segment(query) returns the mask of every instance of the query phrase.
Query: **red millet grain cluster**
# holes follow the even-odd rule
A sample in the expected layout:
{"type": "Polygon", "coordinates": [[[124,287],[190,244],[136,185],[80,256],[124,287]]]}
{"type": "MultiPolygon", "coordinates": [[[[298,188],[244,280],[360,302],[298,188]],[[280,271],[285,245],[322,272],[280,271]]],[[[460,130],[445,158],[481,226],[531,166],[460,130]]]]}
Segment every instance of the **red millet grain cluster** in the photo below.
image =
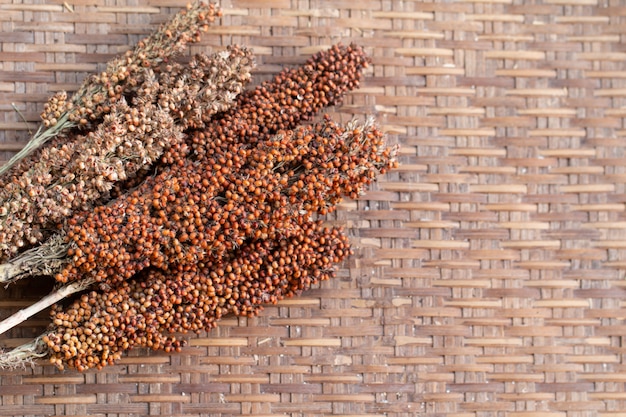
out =
{"type": "Polygon", "coordinates": [[[167,271],[150,269],[108,291],[92,291],[82,296],[66,308],[55,307],[52,312],[52,325],[42,340],[50,362],[61,368],[68,366],[81,371],[114,363],[126,351],[134,347],[148,347],[154,349],[177,350],[184,344],[171,333],[199,332],[213,328],[221,317],[227,314],[254,316],[263,306],[297,294],[319,281],[334,276],[334,265],[349,254],[347,239],[337,228],[323,228],[321,223],[299,217],[291,219],[293,230],[291,237],[278,240],[253,240],[221,259],[201,264],[180,265],[167,271]]]}
{"type": "Polygon", "coordinates": [[[203,162],[188,160],[146,180],[138,189],[106,206],[96,208],[93,213],[69,219],[67,236],[72,245],[68,253],[71,261],[56,277],[61,283],[90,277],[108,286],[112,286],[150,266],[166,269],[172,264],[191,264],[225,256],[249,239],[279,239],[289,232],[287,218],[300,215],[324,214],[333,209],[342,196],[356,197],[378,172],[385,172],[392,164],[391,150],[384,148],[383,134],[370,124],[360,125],[352,124],[347,131],[327,118],[320,123],[279,134],[253,148],[215,140],[207,144],[207,156],[203,162]]]}

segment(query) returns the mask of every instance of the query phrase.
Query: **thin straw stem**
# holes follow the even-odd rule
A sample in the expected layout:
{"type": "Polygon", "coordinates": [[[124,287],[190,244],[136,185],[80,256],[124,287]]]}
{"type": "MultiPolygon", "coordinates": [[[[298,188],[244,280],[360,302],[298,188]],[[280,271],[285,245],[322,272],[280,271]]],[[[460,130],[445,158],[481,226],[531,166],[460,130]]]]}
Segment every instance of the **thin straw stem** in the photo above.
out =
{"type": "Polygon", "coordinates": [[[81,281],[71,283],[58,288],[37,302],[17,312],[0,322],[0,335],[15,327],[25,321],[39,312],[44,310],[59,301],[71,295],[84,290],[96,281],[90,279],[86,279],[81,281]]]}
{"type": "Polygon", "coordinates": [[[2,175],[9,170],[22,159],[26,157],[49,140],[57,136],[63,130],[72,128],[76,124],[68,120],[69,116],[69,112],[63,115],[57,124],[45,129],[41,126],[27,144],[6,163],[0,167],[0,175],[2,175]]]}

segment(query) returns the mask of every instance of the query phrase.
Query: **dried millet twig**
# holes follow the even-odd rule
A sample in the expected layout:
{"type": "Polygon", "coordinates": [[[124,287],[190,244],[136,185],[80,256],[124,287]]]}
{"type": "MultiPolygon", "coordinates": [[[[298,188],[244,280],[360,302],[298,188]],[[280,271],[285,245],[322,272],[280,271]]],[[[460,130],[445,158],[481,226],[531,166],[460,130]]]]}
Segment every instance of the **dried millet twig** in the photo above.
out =
{"type": "Polygon", "coordinates": [[[47,141],[74,127],[92,129],[99,119],[110,111],[111,106],[119,101],[137,85],[142,83],[142,77],[145,68],[155,69],[183,51],[188,43],[197,41],[201,30],[222,14],[214,4],[207,4],[197,1],[178,13],[167,23],[122,56],[116,58],[109,62],[104,72],[87,78],[69,101],[65,92],[55,94],[46,104],[41,116],[43,123],[25,147],[0,168],[0,175],[8,171],[18,162],[47,141]]]}
{"type": "MultiPolygon", "coordinates": [[[[41,311],[71,295],[83,291],[94,283],[86,280],[80,282],[76,282],[63,286],[52,292],[48,295],[35,303],[21,310],[0,322],[0,335],[41,311]]],[[[2,364],[0,362],[0,368],[2,368],[2,364]]]]}

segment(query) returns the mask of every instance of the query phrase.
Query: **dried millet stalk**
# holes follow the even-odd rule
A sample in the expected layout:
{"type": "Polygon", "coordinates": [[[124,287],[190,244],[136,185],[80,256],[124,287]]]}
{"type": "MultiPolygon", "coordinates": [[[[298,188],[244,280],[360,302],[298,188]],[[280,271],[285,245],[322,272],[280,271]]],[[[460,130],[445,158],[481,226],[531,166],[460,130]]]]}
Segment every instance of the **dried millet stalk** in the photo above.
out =
{"type": "Polygon", "coordinates": [[[69,263],[55,277],[61,282],[89,279],[112,286],[150,266],[165,269],[172,264],[189,264],[220,258],[250,239],[278,239],[290,232],[284,220],[290,216],[329,212],[343,196],[356,197],[378,172],[384,172],[391,166],[392,153],[384,148],[383,134],[370,124],[362,126],[351,124],[347,130],[326,118],[322,123],[279,134],[274,139],[252,149],[233,144],[226,149],[217,139],[208,150],[211,154],[203,163],[187,161],[184,166],[174,166],[149,179],[136,190],[108,206],[96,208],[93,213],[70,221],[67,230],[69,263]]]}
{"type": "Polygon", "coordinates": [[[65,131],[74,127],[91,130],[105,114],[109,113],[112,105],[120,101],[138,85],[144,83],[142,78],[146,68],[156,69],[183,51],[188,43],[199,41],[200,31],[222,14],[214,4],[207,4],[197,1],[178,13],[168,22],[123,55],[109,62],[105,71],[87,78],[69,101],[66,92],[56,93],[45,105],[41,116],[43,123],[24,148],[7,163],[0,168],[0,175],[8,171],[18,162],[44,143],[65,131]]]}
{"type": "Polygon", "coordinates": [[[67,140],[58,146],[45,147],[36,153],[38,159],[20,176],[11,178],[0,192],[0,253],[6,258],[13,256],[23,247],[40,242],[46,237],[45,230],[49,229],[77,210],[90,210],[94,204],[106,196],[115,183],[131,178],[141,169],[149,167],[169,148],[180,149],[183,142],[182,128],[203,123],[217,113],[228,109],[249,80],[254,63],[250,51],[244,48],[231,47],[210,57],[197,55],[188,66],[178,68],[173,74],[162,72],[158,80],[151,70],[147,68],[143,84],[137,87],[131,108],[123,99],[113,105],[101,124],[93,132],[67,140]],[[196,112],[179,110],[191,104],[196,112]]]}
{"type": "Polygon", "coordinates": [[[218,261],[199,265],[174,266],[170,271],[148,270],[108,291],[91,291],[64,308],[56,304],[51,313],[52,323],[44,335],[12,352],[0,355],[0,367],[44,357],[61,369],[67,366],[81,371],[114,363],[126,351],[134,347],[148,347],[154,349],[177,350],[184,344],[173,333],[199,332],[213,328],[221,317],[230,314],[253,317],[266,303],[275,303],[284,298],[296,295],[317,282],[333,277],[335,264],[349,254],[347,238],[336,228],[324,228],[321,223],[308,220],[301,216],[290,219],[294,231],[293,236],[279,240],[266,240],[252,241],[218,261]]]}
{"type": "MultiPolygon", "coordinates": [[[[143,76],[146,68],[157,70],[162,64],[167,63],[184,51],[188,43],[200,41],[200,32],[217,17],[222,15],[216,5],[197,1],[188,5],[186,9],[178,13],[167,23],[141,41],[131,50],[107,63],[106,70],[100,74],[89,77],[78,90],[72,98],[72,110],[69,116],[69,120],[81,126],[88,125],[108,112],[108,107],[122,98],[143,82],[143,76]]],[[[44,113],[44,120],[48,119],[44,113]]]]}
{"type": "Polygon", "coordinates": [[[369,60],[362,48],[354,44],[347,46],[338,44],[309,58],[303,65],[290,69],[286,69],[271,80],[263,83],[256,89],[240,94],[233,109],[212,120],[203,131],[204,134],[194,135],[190,137],[195,159],[202,159],[206,152],[205,143],[217,138],[228,142],[233,141],[251,146],[270,137],[280,130],[291,130],[303,122],[310,120],[324,108],[340,104],[346,93],[358,87],[364,70],[368,66],[369,60]]]}

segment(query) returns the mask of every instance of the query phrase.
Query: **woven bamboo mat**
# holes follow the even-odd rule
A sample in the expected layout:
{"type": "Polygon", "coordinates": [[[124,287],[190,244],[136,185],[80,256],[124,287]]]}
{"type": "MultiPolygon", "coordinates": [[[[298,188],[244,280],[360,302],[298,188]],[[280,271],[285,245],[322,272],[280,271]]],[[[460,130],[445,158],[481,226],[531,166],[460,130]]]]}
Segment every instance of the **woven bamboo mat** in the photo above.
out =
{"type": "MultiPolygon", "coordinates": [[[[374,112],[400,150],[400,168],[382,178],[362,200],[344,203],[334,220],[347,225],[356,253],[339,271],[338,277],[299,297],[268,308],[255,319],[227,319],[212,333],[190,337],[190,344],[180,355],[134,350],[115,366],[85,373],[61,372],[48,365],[0,372],[0,416],[279,416],[614,417],[626,417],[626,156],[626,6],[622,0],[397,0],[223,0],[224,17],[195,48],[210,49],[236,42],[254,47],[260,64],[256,79],[262,79],[332,43],[355,41],[365,46],[374,61],[362,90],[352,94],[334,114],[344,119],[374,112]]],[[[59,89],[68,89],[184,5],[178,0],[0,0],[0,158],[5,160],[22,146],[28,133],[22,117],[33,127],[46,96],[59,89]]],[[[36,287],[18,286],[0,293],[0,314],[11,312],[46,292],[49,282],[36,287]]],[[[12,347],[39,333],[47,321],[44,314],[19,329],[2,344],[12,347]]]]}

